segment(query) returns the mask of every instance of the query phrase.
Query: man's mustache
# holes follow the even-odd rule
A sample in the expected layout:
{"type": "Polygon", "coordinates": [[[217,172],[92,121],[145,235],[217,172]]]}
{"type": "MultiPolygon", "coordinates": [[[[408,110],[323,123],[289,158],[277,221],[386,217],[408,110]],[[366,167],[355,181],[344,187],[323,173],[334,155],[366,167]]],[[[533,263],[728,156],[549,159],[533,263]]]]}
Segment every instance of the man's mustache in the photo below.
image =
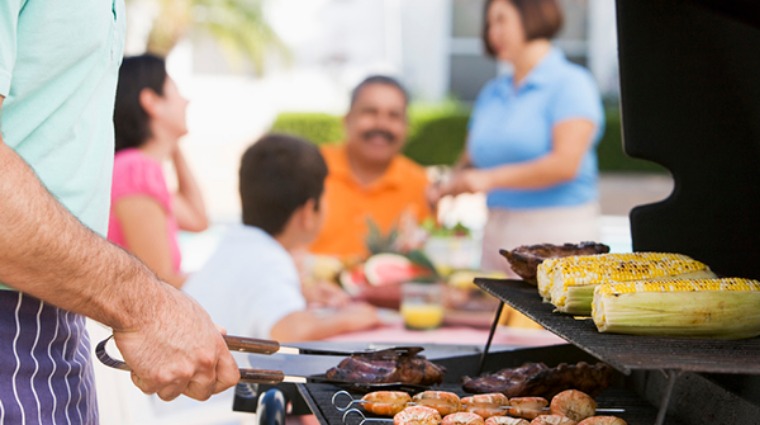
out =
{"type": "Polygon", "coordinates": [[[362,138],[366,140],[376,136],[384,137],[383,138],[390,143],[394,142],[396,139],[394,135],[390,132],[385,130],[377,129],[373,129],[362,134],[362,138]]]}

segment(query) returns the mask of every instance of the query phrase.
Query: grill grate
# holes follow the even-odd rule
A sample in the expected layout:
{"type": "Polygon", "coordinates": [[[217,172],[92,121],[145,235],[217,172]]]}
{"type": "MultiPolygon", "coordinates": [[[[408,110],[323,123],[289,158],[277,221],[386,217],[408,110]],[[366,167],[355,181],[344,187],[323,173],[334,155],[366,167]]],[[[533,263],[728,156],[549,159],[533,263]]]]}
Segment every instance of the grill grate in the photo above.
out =
{"type": "MultiPolygon", "coordinates": [[[[651,425],[655,420],[657,412],[653,407],[629,390],[617,388],[612,388],[605,391],[596,399],[600,407],[624,407],[626,412],[615,415],[622,417],[630,425],[651,425]]],[[[299,390],[321,424],[334,425],[343,425],[342,418],[343,414],[335,409],[331,403],[331,397],[341,388],[326,384],[298,384],[299,390]]],[[[469,394],[462,392],[461,385],[451,384],[445,384],[434,389],[454,392],[462,396],[469,394]]],[[[355,416],[344,425],[357,425],[358,421],[355,416]]],[[[668,419],[668,425],[680,425],[677,421],[668,419]]],[[[370,425],[383,423],[369,420],[365,424],[370,425]]],[[[360,398],[362,394],[353,394],[354,398],[360,398]]]]}
{"type": "Polygon", "coordinates": [[[570,316],[553,312],[553,306],[542,301],[535,287],[521,280],[507,280],[478,278],[474,280],[478,286],[526,315],[554,333],[599,359],[607,363],[626,374],[634,370],[676,370],[680,371],[760,375],[760,337],[749,339],[727,341],[706,339],[692,339],[606,334],[599,333],[591,320],[579,320],[570,316]]]}

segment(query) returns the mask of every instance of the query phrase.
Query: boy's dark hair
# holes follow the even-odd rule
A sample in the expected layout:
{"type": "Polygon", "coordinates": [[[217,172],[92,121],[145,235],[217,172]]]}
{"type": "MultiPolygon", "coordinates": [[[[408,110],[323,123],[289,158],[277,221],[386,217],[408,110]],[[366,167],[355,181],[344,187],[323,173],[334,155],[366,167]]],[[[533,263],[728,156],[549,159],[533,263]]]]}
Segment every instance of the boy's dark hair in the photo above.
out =
{"type": "Polygon", "coordinates": [[[148,54],[141,55],[124,58],[120,69],[115,101],[114,118],[115,142],[115,151],[141,146],[150,136],[149,118],[140,103],[140,94],[143,89],[147,88],[162,96],[167,74],[165,62],[162,58],[148,54]]]}
{"type": "Polygon", "coordinates": [[[397,89],[403,95],[405,103],[408,105],[409,101],[408,93],[400,82],[392,77],[383,75],[373,75],[366,78],[361,82],[352,90],[350,100],[350,107],[353,107],[362,90],[369,85],[379,84],[391,86],[397,89]]]}
{"type": "Polygon", "coordinates": [[[519,13],[522,21],[527,41],[543,38],[551,39],[558,33],[563,24],[563,12],[557,0],[487,0],[485,3],[483,29],[481,36],[487,53],[492,57],[497,56],[488,39],[489,26],[487,17],[490,6],[494,1],[506,1],[515,6],[519,13]]]}
{"type": "Polygon", "coordinates": [[[327,175],[327,166],[317,146],[301,138],[282,134],[269,134],[264,136],[247,149],[242,157],[239,173],[239,188],[242,204],[242,219],[244,224],[261,228],[271,236],[275,236],[282,232],[287,222],[296,209],[302,206],[310,199],[315,199],[315,209],[319,209],[319,200],[324,188],[324,181],[327,175]]]}

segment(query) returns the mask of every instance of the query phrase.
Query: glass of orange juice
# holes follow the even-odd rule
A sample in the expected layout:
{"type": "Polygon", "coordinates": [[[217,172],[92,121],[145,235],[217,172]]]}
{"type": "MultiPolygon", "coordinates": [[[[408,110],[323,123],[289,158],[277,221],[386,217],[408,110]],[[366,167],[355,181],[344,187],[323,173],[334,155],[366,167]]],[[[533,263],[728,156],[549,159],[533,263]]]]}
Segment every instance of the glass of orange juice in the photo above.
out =
{"type": "Polygon", "coordinates": [[[443,295],[443,286],[439,283],[417,282],[404,282],[401,288],[401,302],[400,311],[406,328],[414,330],[425,330],[434,329],[438,327],[442,324],[444,316],[443,295]]]}

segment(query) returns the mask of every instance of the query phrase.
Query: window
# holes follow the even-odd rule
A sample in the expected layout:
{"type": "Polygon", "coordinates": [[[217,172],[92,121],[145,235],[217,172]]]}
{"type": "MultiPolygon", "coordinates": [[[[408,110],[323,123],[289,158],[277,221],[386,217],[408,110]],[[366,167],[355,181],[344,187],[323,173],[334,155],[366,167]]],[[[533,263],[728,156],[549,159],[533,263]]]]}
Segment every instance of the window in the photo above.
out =
{"type": "Polygon", "coordinates": [[[481,87],[489,80],[497,75],[497,63],[484,54],[481,38],[481,33],[483,22],[483,8],[486,0],[452,0],[452,35],[450,44],[449,89],[450,93],[459,100],[466,102],[474,101],[481,87]]]}
{"type": "MultiPolygon", "coordinates": [[[[498,74],[498,64],[484,54],[481,37],[483,21],[483,8],[486,0],[452,0],[452,18],[450,48],[449,90],[452,95],[465,102],[473,102],[483,84],[498,74]]],[[[565,53],[569,59],[584,66],[588,66],[588,15],[588,0],[560,0],[565,18],[563,29],[554,41],[565,53]]]]}

